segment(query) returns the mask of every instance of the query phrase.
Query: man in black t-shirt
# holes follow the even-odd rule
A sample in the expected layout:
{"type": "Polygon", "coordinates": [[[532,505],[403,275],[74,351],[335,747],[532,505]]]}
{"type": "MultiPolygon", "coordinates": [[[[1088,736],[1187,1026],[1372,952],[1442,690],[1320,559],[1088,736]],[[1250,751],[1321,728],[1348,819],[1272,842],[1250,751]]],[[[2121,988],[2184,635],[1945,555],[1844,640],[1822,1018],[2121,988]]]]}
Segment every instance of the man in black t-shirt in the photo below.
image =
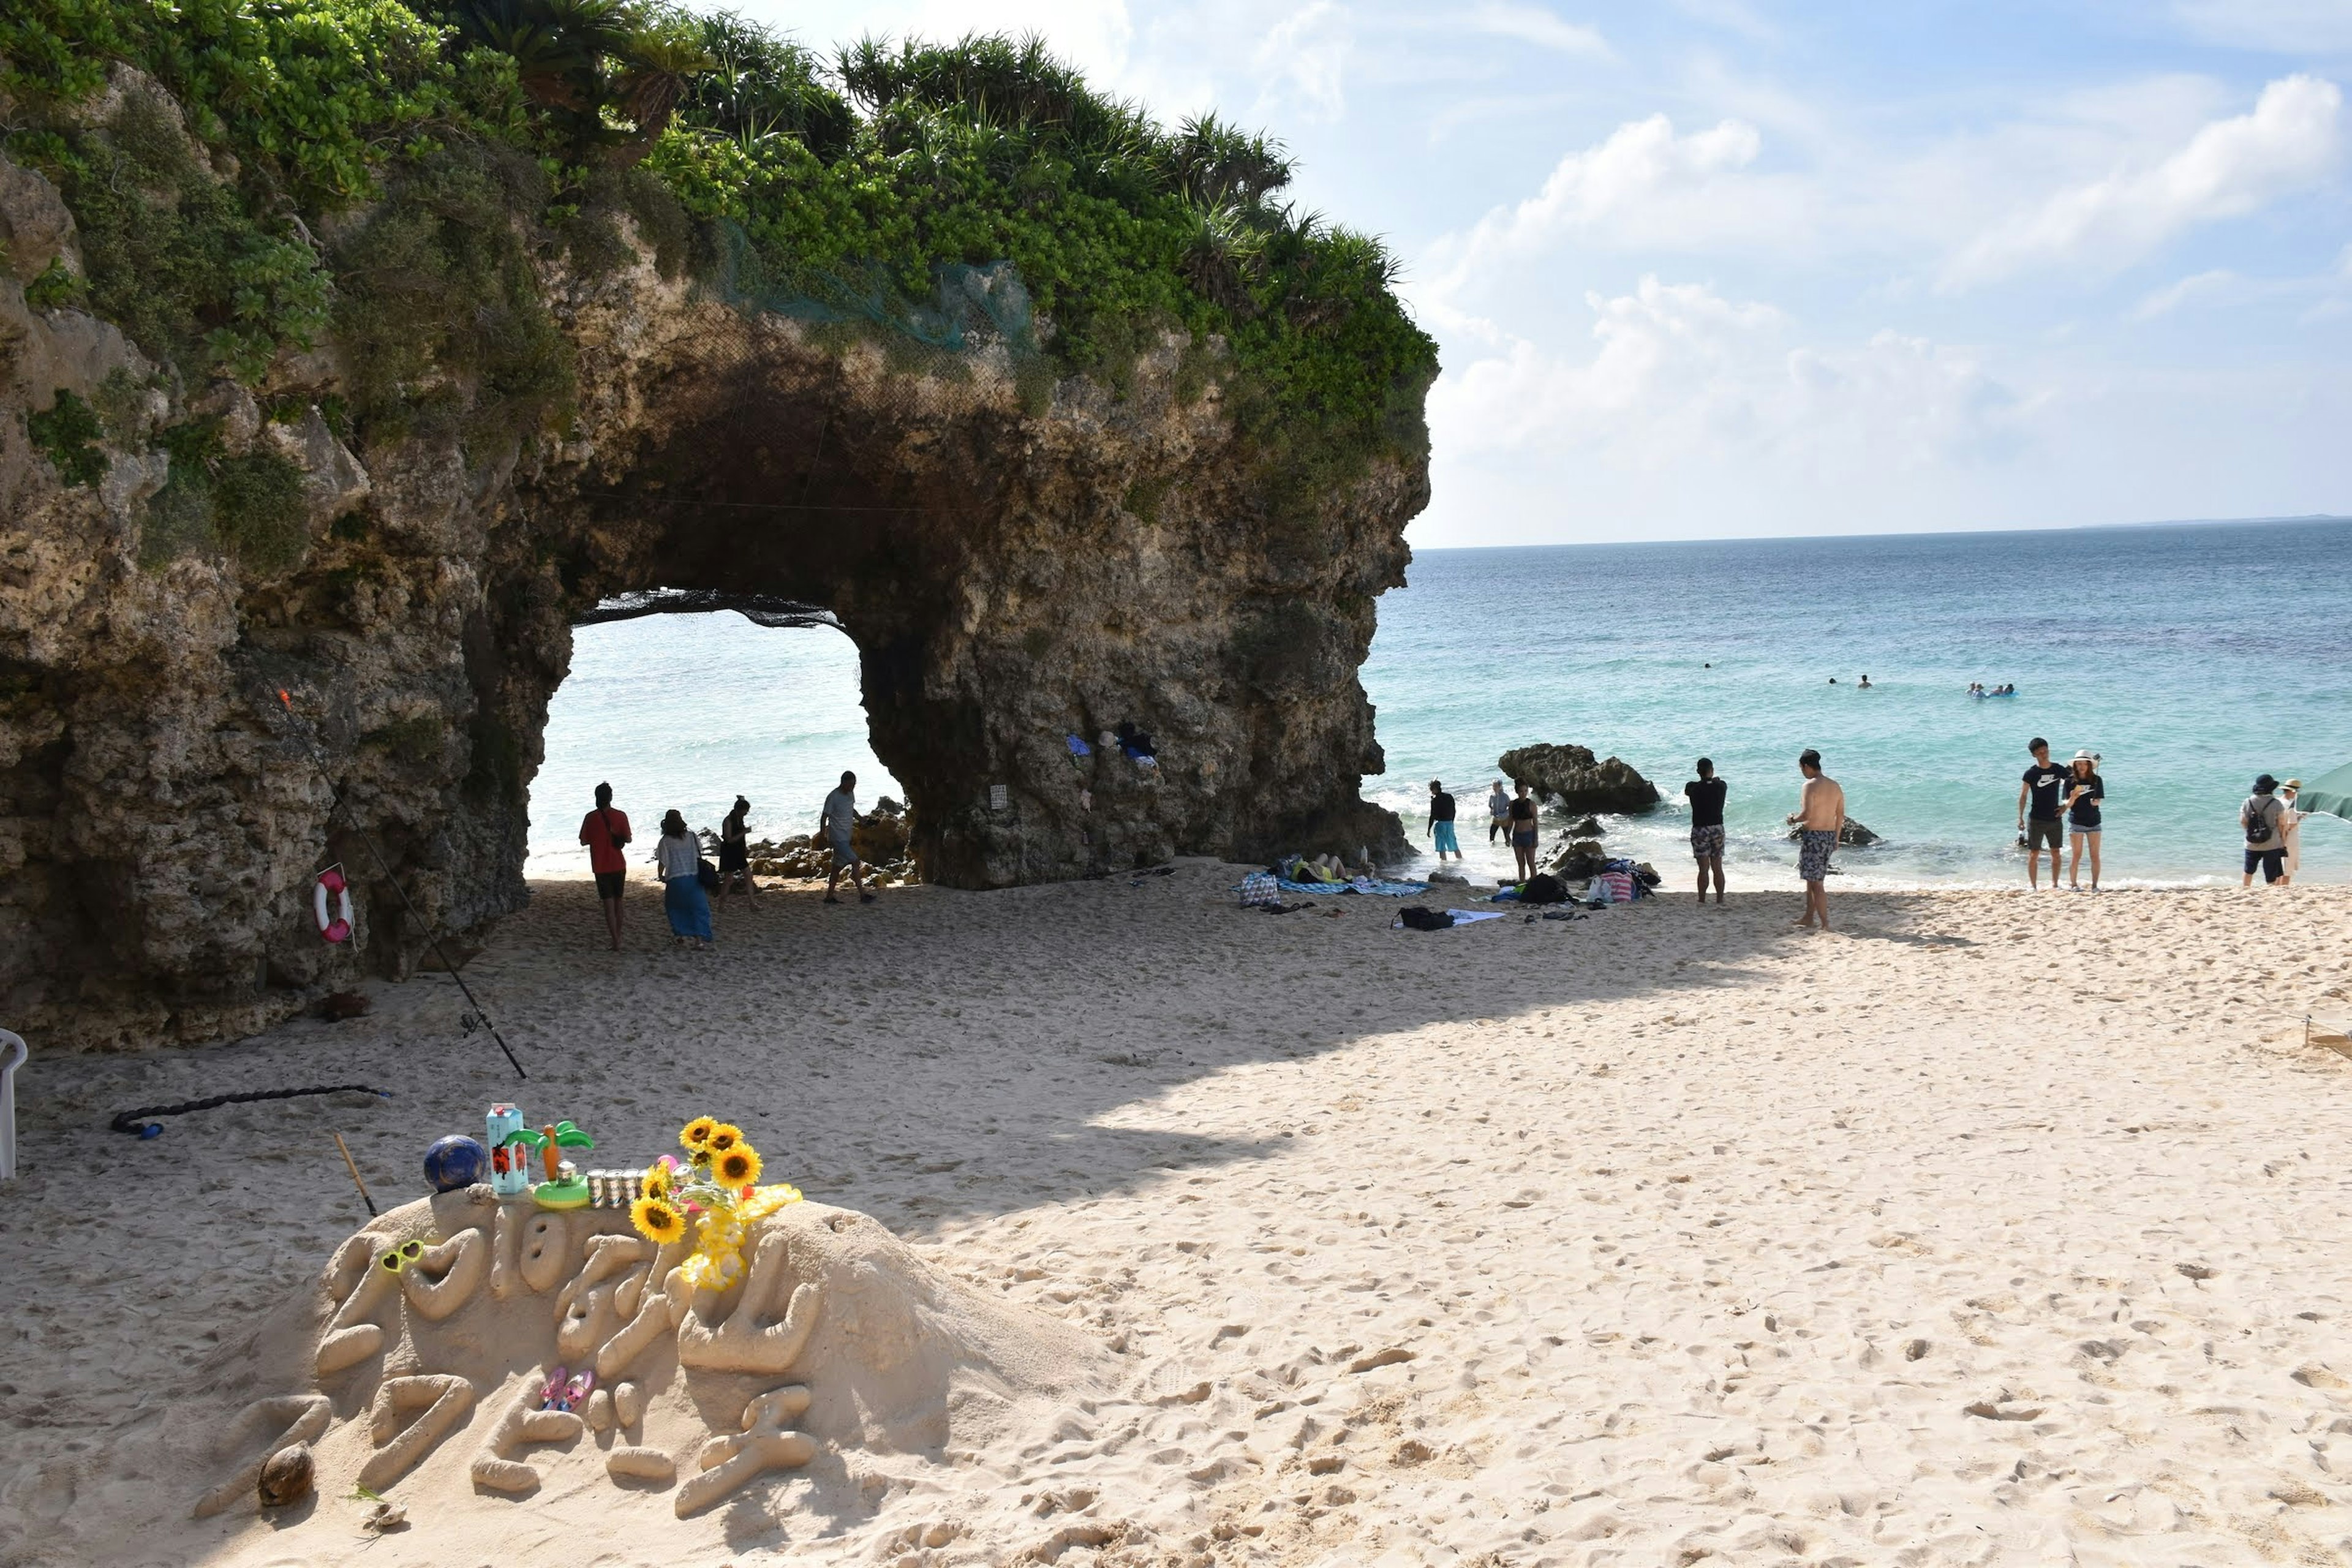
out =
{"type": "Polygon", "coordinates": [[[1724,902],[1725,888],[1722,857],[1725,845],[1724,814],[1727,783],[1715,777],[1712,761],[1702,756],[1696,763],[1698,779],[1686,783],[1683,792],[1692,809],[1691,843],[1697,864],[1698,902],[1705,904],[1711,874],[1718,905],[1724,902]]]}
{"type": "Polygon", "coordinates": [[[2057,891],[2064,830],[2062,809],[2070,770],[2051,761],[2047,739],[2034,737],[2028,747],[2034,763],[2024,772],[2018,801],[2018,827],[2028,853],[2029,886],[2038,889],[2040,853],[2046,847],[2049,852],[2053,889],[2057,891]]]}
{"type": "Polygon", "coordinates": [[[1455,826],[1456,804],[1454,796],[1444,789],[1441,781],[1433,779],[1430,783],[1429,832],[1442,866],[1449,851],[1457,862],[1462,858],[1455,826]]]}

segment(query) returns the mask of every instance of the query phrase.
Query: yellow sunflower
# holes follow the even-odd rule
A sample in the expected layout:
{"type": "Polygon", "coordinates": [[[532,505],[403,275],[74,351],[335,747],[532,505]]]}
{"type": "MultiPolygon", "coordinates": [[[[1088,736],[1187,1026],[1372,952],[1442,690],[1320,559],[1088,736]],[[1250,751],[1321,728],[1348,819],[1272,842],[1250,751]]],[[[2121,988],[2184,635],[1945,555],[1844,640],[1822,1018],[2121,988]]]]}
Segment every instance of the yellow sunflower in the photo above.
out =
{"type": "Polygon", "coordinates": [[[761,1160],[756,1150],[747,1143],[741,1143],[717,1155],[714,1162],[714,1173],[722,1185],[731,1189],[756,1184],[761,1173],[761,1160]]]}
{"type": "Polygon", "coordinates": [[[630,1215],[633,1225],[639,1234],[659,1245],[665,1245],[677,1239],[685,1230],[685,1215],[679,1208],[664,1197],[646,1196],[638,1198],[631,1205],[630,1215]]]}
{"type": "Polygon", "coordinates": [[[642,1195],[647,1198],[663,1199],[669,1195],[671,1188],[670,1170],[667,1164],[657,1163],[646,1172],[641,1184],[642,1195]]]}
{"type": "Polygon", "coordinates": [[[722,1155],[744,1142],[742,1131],[737,1125],[721,1123],[716,1126],[709,1134],[706,1145],[712,1156],[722,1155]]]}
{"type": "Polygon", "coordinates": [[[695,1119],[682,1129],[679,1135],[681,1145],[689,1152],[701,1152],[707,1145],[719,1125],[712,1117],[702,1116],[695,1119]]]}

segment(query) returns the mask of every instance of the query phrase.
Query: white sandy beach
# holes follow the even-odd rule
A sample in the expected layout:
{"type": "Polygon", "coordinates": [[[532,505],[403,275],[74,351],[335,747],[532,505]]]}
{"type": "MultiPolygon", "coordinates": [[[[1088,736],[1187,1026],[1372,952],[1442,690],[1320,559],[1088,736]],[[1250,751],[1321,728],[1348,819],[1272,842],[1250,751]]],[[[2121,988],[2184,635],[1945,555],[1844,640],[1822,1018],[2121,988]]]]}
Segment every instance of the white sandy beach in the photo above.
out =
{"type": "Polygon", "coordinates": [[[1234,909],[1234,868],[1187,860],[1177,875],[975,895],[924,888],[827,909],[807,884],[722,911],[716,952],[673,952],[647,889],[634,890],[630,952],[603,953],[588,887],[551,880],[467,970],[532,1074],[519,1086],[441,975],[376,987],[365,1019],[291,1024],[244,1045],[116,1058],[37,1058],[19,1079],[24,1179],[0,1190],[0,1562],[712,1563],[1182,1564],[2231,1563],[2352,1562],[2351,1059],[2305,1043],[2304,1017],[2352,1015],[2352,890],[1870,894],[1837,898],[1834,934],[1792,935],[1793,890],[1699,910],[1685,892],[1570,923],[1504,921],[1437,934],[1390,930],[1395,900],[1348,898],[1279,918],[1234,909]],[[635,1494],[550,1485],[551,1507],[601,1509],[593,1533],[541,1529],[523,1502],[417,1486],[406,1531],[362,1547],[349,1477],[322,1461],[318,1510],[281,1531],[247,1513],[196,1524],[129,1466],[117,1434],[312,1277],[364,1217],[328,1134],[341,1130],[383,1206],[422,1195],[421,1151],[506,1098],[589,1128],[612,1163],[642,1161],[696,1111],[729,1114],[811,1198],[874,1215],[946,1275],[1084,1331],[1112,1353],[1104,1384],[918,1455],[839,1455],[692,1521],[635,1494]],[[392,1089],[392,1102],[299,1100],[190,1114],[145,1143],[104,1130],[113,1110],[229,1089],[352,1081],[392,1089]]]}

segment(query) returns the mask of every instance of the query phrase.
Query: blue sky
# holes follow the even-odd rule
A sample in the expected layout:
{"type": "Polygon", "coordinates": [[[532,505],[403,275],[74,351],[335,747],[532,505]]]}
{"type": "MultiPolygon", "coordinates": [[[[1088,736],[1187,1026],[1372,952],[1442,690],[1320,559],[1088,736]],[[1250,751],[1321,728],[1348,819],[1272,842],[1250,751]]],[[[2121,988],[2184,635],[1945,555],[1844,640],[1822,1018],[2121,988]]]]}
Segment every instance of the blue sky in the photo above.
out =
{"type": "Polygon", "coordinates": [[[1449,6],[1348,0],[824,0],[785,7],[760,0],[746,9],[823,48],[865,32],[1040,31],[1098,80],[1171,120],[1209,107],[1275,132],[1299,159],[1298,197],[1342,222],[1385,235],[1407,262],[1406,295],[1442,348],[1444,371],[1432,395],[1433,502],[1409,536],[1425,546],[1986,528],[2352,510],[2352,0],[2145,0],[2145,4],[1781,5],[1767,0],[1665,0],[1622,7],[1494,0],[1449,6]]]}

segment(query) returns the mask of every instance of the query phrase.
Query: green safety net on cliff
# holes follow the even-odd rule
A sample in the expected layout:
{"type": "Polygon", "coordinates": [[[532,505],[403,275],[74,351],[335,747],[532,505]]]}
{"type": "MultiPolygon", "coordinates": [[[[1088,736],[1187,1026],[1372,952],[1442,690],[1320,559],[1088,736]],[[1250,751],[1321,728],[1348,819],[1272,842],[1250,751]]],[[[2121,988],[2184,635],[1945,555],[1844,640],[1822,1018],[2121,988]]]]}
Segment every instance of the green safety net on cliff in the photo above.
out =
{"type": "Polygon", "coordinates": [[[1029,295],[1010,260],[980,267],[959,264],[934,267],[930,299],[912,299],[877,266],[850,275],[824,268],[796,268],[787,275],[767,264],[738,225],[719,225],[721,264],[714,290],[736,307],[818,323],[866,323],[934,348],[957,353],[1001,342],[1016,362],[1034,357],[1039,351],[1034,309],[1029,295]]]}

